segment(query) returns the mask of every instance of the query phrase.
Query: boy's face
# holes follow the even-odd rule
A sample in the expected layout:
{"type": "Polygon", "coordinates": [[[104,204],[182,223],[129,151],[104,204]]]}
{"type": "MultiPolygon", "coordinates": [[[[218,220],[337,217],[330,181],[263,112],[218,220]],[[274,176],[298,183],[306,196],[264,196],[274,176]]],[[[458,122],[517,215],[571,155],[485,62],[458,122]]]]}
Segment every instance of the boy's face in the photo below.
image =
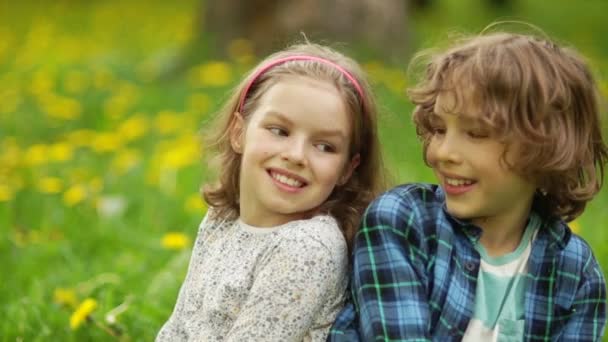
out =
{"type": "MultiPolygon", "coordinates": [[[[481,228],[488,229],[494,226],[503,226],[522,222],[529,213],[536,185],[513,171],[501,160],[507,146],[493,137],[490,129],[474,115],[474,106],[460,106],[465,108],[457,113],[452,112],[454,98],[448,93],[441,93],[437,99],[431,120],[432,134],[427,151],[427,161],[434,171],[440,184],[445,191],[447,208],[450,213],[458,218],[470,220],[481,228]]],[[[516,160],[519,149],[517,143],[511,143],[505,158],[510,164],[516,160]]]]}

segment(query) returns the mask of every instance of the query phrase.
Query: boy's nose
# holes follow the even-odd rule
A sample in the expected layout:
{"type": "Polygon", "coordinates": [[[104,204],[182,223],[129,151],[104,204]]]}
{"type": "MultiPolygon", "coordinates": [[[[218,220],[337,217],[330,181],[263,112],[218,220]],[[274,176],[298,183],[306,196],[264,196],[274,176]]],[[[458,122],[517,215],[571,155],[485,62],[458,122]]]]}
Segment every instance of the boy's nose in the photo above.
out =
{"type": "Polygon", "coordinates": [[[458,149],[458,143],[452,138],[447,135],[446,134],[443,138],[434,140],[434,145],[432,151],[434,159],[438,162],[443,162],[458,163],[462,161],[461,153],[458,149]]]}

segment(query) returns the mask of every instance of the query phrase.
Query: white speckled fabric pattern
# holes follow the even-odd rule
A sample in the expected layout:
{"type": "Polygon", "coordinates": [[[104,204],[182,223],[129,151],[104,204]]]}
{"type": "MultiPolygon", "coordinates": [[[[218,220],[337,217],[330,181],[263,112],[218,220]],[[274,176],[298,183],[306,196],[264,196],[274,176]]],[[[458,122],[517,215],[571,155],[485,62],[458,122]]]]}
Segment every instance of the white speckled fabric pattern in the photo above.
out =
{"type": "Polygon", "coordinates": [[[347,280],[348,259],[346,242],[334,218],[329,216],[317,216],[310,219],[294,221],[272,228],[257,228],[246,225],[239,221],[213,221],[205,218],[201,224],[192,254],[187,276],[181,288],[174,311],[157,336],[156,341],[324,341],[335,318],[343,304],[347,280]]]}

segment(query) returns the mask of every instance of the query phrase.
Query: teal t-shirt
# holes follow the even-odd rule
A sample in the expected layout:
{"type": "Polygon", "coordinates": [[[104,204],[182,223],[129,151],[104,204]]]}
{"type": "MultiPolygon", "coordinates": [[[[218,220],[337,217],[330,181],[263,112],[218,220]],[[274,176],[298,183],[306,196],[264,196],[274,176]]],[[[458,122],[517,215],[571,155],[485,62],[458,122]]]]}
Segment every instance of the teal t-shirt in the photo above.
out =
{"type": "Polygon", "coordinates": [[[515,251],[499,257],[490,257],[481,243],[475,246],[481,257],[480,270],[478,276],[475,301],[474,313],[464,334],[463,341],[522,341],[524,330],[524,307],[527,271],[527,266],[533,240],[540,224],[539,217],[531,216],[521,241],[515,251]]]}

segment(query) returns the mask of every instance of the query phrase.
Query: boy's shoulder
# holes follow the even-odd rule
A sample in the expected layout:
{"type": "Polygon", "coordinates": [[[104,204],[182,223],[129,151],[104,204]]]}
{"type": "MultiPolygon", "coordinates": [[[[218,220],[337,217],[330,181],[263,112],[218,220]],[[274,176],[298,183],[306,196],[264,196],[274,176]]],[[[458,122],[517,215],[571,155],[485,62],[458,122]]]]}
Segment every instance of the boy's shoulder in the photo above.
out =
{"type": "Polygon", "coordinates": [[[443,236],[447,238],[454,233],[454,229],[457,224],[444,210],[445,202],[445,195],[439,186],[433,184],[419,183],[407,183],[395,187],[380,195],[369,205],[363,218],[362,229],[386,229],[393,230],[400,234],[408,235],[412,233],[419,236],[443,236]]]}
{"type": "Polygon", "coordinates": [[[431,210],[441,210],[445,199],[444,195],[440,187],[434,184],[420,183],[406,183],[397,186],[383,193],[379,196],[370,204],[370,208],[377,207],[391,207],[395,206],[404,207],[417,207],[428,208],[431,210]]]}
{"type": "Polygon", "coordinates": [[[375,215],[388,216],[402,217],[406,216],[411,218],[424,219],[429,219],[444,215],[445,197],[440,187],[434,184],[418,183],[407,183],[395,187],[385,192],[376,198],[369,206],[366,212],[366,217],[375,215]]]}
{"type": "Polygon", "coordinates": [[[560,221],[555,223],[552,228],[555,230],[563,232],[563,239],[561,239],[561,244],[558,242],[557,254],[558,258],[558,266],[563,274],[571,276],[591,272],[595,272],[595,268],[600,268],[593,254],[591,246],[580,236],[571,231],[571,230],[565,222],[560,221]]]}

